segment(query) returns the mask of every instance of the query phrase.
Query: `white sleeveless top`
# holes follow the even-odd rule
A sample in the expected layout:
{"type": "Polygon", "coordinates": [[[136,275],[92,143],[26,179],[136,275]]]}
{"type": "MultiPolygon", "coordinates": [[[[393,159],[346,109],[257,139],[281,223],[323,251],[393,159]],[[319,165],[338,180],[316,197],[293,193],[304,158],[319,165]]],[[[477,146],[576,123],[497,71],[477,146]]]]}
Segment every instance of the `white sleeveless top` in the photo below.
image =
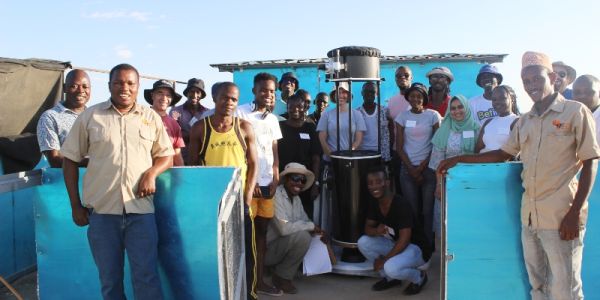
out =
{"type": "Polygon", "coordinates": [[[503,144],[507,141],[510,135],[510,127],[514,120],[518,118],[518,116],[511,113],[510,115],[503,117],[497,116],[491,119],[491,121],[486,125],[484,129],[484,133],[482,139],[485,145],[485,147],[479,152],[481,153],[488,152],[494,150],[500,149],[503,144]]]}

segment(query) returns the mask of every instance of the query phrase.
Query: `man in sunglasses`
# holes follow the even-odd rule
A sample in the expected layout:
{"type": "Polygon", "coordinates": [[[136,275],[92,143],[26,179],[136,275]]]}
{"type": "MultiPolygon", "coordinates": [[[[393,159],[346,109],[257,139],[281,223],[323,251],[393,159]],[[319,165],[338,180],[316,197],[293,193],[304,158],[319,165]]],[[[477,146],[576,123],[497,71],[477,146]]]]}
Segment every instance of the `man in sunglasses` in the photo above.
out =
{"type": "Polygon", "coordinates": [[[552,63],[553,71],[557,74],[556,78],[554,82],[554,88],[555,92],[559,92],[561,94],[567,99],[573,99],[572,89],[566,88],[572,83],[573,83],[576,78],[576,70],[572,67],[568,65],[561,61],[557,61],[552,63]]]}
{"type": "Polygon", "coordinates": [[[394,169],[396,190],[400,190],[400,183],[398,180],[399,176],[398,176],[401,165],[401,159],[394,149],[395,149],[395,126],[393,120],[401,113],[410,109],[410,105],[405,97],[405,93],[411,85],[413,79],[412,70],[407,66],[399,66],[395,72],[395,80],[396,84],[399,89],[398,93],[387,100],[388,112],[388,119],[393,121],[388,123],[389,125],[388,129],[390,137],[390,143],[392,159],[392,164],[394,169]]]}
{"type": "Polygon", "coordinates": [[[300,163],[290,162],[281,173],[282,184],[277,187],[275,195],[275,215],[269,226],[267,236],[268,245],[264,264],[273,268],[272,280],[274,285],[285,293],[290,294],[297,294],[297,289],[292,283],[293,278],[297,271],[300,264],[309,248],[313,234],[321,234],[321,240],[326,242],[326,237],[323,231],[309,219],[303,208],[299,194],[312,186],[315,178],[313,173],[300,163]]]}
{"type": "Polygon", "coordinates": [[[426,75],[429,81],[430,86],[429,95],[429,100],[426,108],[435,110],[439,112],[442,117],[445,117],[449,102],[452,97],[450,95],[450,84],[454,81],[454,77],[451,71],[447,67],[439,66],[440,67],[435,67],[430,71],[426,75]]]}

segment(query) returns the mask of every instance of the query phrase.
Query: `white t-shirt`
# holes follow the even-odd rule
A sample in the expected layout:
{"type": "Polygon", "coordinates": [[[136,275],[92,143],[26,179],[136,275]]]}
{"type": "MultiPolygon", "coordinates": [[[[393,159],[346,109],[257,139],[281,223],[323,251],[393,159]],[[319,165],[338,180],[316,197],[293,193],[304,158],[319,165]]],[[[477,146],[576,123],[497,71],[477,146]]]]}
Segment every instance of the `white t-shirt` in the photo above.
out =
{"type": "Polygon", "coordinates": [[[258,174],[257,183],[261,186],[267,186],[273,181],[273,169],[274,157],[272,149],[273,142],[282,138],[282,135],[277,117],[271,113],[264,114],[263,112],[253,111],[254,106],[250,103],[238,107],[237,114],[239,117],[250,122],[253,128],[255,136],[258,159],[257,164],[258,174]]]}
{"type": "Polygon", "coordinates": [[[478,96],[474,97],[469,100],[469,105],[471,109],[473,119],[481,125],[488,119],[495,117],[497,114],[492,105],[492,101],[484,98],[482,94],[478,96]]]}
{"type": "Polygon", "coordinates": [[[507,116],[503,117],[498,116],[493,118],[484,128],[484,133],[482,139],[485,146],[484,148],[480,150],[480,154],[494,150],[500,149],[508,139],[511,131],[510,127],[515,120],[519,117],[512,113],[507,116]]]}
{"type": "Polygon", "coordinates": [[[417,166],[424,160],[430,156],[432,148],[433,127],[441,122],[442,118],[437,111],[430,109],[424,109],[423,113],[415,114],[411,110],[400,113],[394,121],[403,127],[404,131],[404,145],[403,149],[409,158],[413,166],[417,166]]]}

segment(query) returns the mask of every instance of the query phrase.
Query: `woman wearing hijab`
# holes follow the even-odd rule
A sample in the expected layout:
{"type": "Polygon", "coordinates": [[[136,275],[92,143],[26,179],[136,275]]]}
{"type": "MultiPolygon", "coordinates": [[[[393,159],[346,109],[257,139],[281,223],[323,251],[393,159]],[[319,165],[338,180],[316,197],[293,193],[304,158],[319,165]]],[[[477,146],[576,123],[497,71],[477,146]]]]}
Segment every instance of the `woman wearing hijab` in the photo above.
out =
{"type": "MultiPolygon", "coordinates": [[[[435,171],[442,160],[452,157],[465,154],[473,154],[474,152],[480,126],[472,117],[472,113],[467,99],[462,95],[456,95],[450,101],[444,118],[439,128],[434,135],[432,139],[433,148],[429,164],[429,168],[435,171]]],[[[431,214],[435,213],[434,228],[439,228],[439,205],[438,201],[434,201],[435,205],[431,214]]],[[[440,199],[440,187],[438,183],[436,186],[436,198],[440,199]]],[[[427,230],[425,234],[431,234],[431,242],[434,243],[434,233],[427,230]]]]}

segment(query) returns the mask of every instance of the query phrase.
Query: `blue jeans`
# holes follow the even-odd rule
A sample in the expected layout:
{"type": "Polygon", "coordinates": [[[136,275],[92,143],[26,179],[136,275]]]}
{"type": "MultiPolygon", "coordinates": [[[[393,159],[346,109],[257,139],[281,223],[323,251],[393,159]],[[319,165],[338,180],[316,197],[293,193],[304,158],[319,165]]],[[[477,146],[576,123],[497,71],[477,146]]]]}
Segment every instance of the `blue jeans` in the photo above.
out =
{"type": "Polygon", "coordinates": [[[571,241],[561,240],[559,234],[559,230],[540,230],[533,229],[527,226],[523,226],[521,234],[525,263],[531,287],[530,293],[533,300],[550,299],[583,299],[582,283],[581,278],[581,269],[583,246],[583,242],[585,229],[580,230],[579,237],[571,241]]]}
{"type": "Polygon", "coordinates": [[[406,167],[402,166],[400,173],[400,183],[403,196],[413,207],[413,215],[419,218],[419,223],[422,224],[427,241],[433,245],[435,241],[434,228],[434,206],[436,182],[436,176],[434,171],[428,167],[422,172],[423,180],[421,184],[417,184],[413,177],[408,172],[406,167]]]}
{"type": "Polygon", "coordinates": [[[92,213],[89,218],[88,239],[93,257],[99,272],[102,294],[104,299],[125,299],[123,279],[124,267],[124,252],[126,251],[130,263],[133,288],[136,299],[163,299],[160,280],[157,269],[157,252],[158,236],[155,218],[155,214],[133,214],[113,215],[92,213]]]}
{"type": "MultiPolygon", "coordinates": [[[[418,285],[422,282],[421,271],[417,268],[425,263],[422,257],[422,253],[419,247],[413,244],[409,244],[402,252],[391,258],[386,261],[383,268],[380,272],[381,276],[389,280],[394,279],[403,280],[407,280],[418,285]]],[[[372,262],[381,255],[385,255],[391,251],[394,246],[395,242],[387,238],[378,236],[372,237],[363,234],[357,242],[359,250],[368,260],[372,262]]]]}

